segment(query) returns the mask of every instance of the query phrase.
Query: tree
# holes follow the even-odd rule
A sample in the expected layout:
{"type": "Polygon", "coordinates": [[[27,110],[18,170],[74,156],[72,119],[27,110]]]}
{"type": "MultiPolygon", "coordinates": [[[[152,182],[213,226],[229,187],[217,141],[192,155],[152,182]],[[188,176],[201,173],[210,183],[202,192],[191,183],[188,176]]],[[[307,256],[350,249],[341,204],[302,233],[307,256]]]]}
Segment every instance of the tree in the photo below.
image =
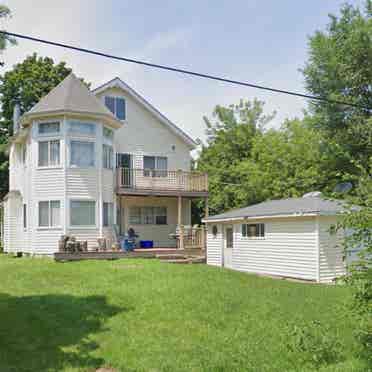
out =
{"type": "Polygon", "coordinates": [[[217,105],[212,115],[213,121],[205,117],[207,140],[207,145],[203,145],[197,164],[197,170],[209,173],[210,207],[212,212],[215,213],[239,205],[239,201],[235,198],[236,194],[236,184],[240,183],[240,175],[234,172],[235,167],[245,159],[249,158],[252,148],[252,143],[255,136],[260,136],[265,125],[273,119],[274,113],[266,116],[263,112],[264,103],[255,99],[252,102],[241,100],[238,104],[225,107],[217,105]]]}
{"type": "MultiPolygon", "coordinates": [[[[7,46],[7,44],[16,44],[16,40],[13,38],[7,35],[1,33],[0,36],[0,51],[4,50],[7,46]]],[[[9,8],[8,7],[4,5],[0,5],[0,18],[6,18],[11,16],[11,12],[9,8]]]]}
{"type": "Polygon", "coordinates": [[[351,165],[350,159],[356,160],[366,168],[372,153],[372,123],[371,119],[372,105],[372,10],[372,0],[367,0],[364,12],[350,5],[343,5],[339,18],[330,14],[330,22],[326,31],[317,31],[309,40],[309,58],[303,71],[307,88],[312,94],[331,99],[353,103],[366,108],[359,108],[322,102],[312,103],[309,110],[313,116],[314,127],[320,129],[324,135],[327,143],[336,144],[344,151],[339,153],[338,162],[339,170],[344,174],[358,174],[359,168],[351,165]]]}
{"type": "Polygon", "coordinates": [[[350,305],[351,310],[354,316],[358,321],[358,328],[355,333],[363,348],[360,356],[365,356],[370,366],[372,362],[372,261],[372,177],[371,173],[372,165],[372,159],[371,157],[369,169],[365,169],[359,164],[361,176],[356,195],[349,198],[350,204],[350,211],[343,216],[342,220],[336,228],[341,228],[348,232],[345,241],[345,251],[346,255],[350,250],[360,249],[359,259],[348,266],[349,273],[346,277],[346,282],[351,286],[353,294],[353,300],[350,305]],[[358,206],[357,210],[354,205],[358,206]]]}
{"type": "Polygon", "coordinates": [[[57,64],[50,58],[46,57],[39,57],[35,54],[31,55],[22,62],[14,66],[12,70],[5,72],[0,78],[0,97],[2,120],[0,123],[0,199],[4,196],[8,190],[8,158],[5,150],[7,146],[9,136],[12,134],[12,125],[13,109],[16,102],[20,103],[21,113],[28,111],[34,105],[53,88],[67,76],[71,71],[63,61],[57,64]]]}
{"type": "Polygon", "coordinates": [[[286,120],[279,130],[272,129],[254,138],[250,158],[241,162],[235,170],[240,176],[242,187],[237,190],[237,198],[244,204],[262,201],[269,199],[276,199],[301,196],[307,192],[316,190],[327,191],[330,175],[324,169],[329,159],[327,154],[322,152],[322,146],[321,137],[317,131],[307,125],[306,120],[286,120]]]}

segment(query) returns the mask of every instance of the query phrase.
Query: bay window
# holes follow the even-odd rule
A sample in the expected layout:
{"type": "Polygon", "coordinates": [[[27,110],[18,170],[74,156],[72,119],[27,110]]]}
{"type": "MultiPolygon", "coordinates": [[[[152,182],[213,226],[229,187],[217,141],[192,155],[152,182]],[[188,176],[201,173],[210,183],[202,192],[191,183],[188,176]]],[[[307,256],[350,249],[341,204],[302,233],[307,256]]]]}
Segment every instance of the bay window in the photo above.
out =
{"type": "Polygon", "coordinates": [[[69,133],[74,135],[93,136],[95,135],[96,131],[96,125],[93,123],[78,121],[70,121],[69,126],[69,133]]]}
{"type": "Polygon", "coordinates": [[[60,217],[60,201],[56,200],[52,201],[40,201],[38,205],[39,219],[38,223],[39,227],[53,227],[60,226],[61,222],[60,217]]]}
{"type": "Polygon", "coordinates": [[[39,141],[38,146],[38,166],[43,167],[52,166],[56,166],[60,164],[60,141],[58,140],[50,140],[46,141],[39,141]]]}
{"type": "Polygon", "coordinates": [[[70,143],[70,165],[77,167],[95,167],[95,146],[94,142],[71,140],[70,143]]]}
{"type": "Polygon", "coordinates": [[[38,134],[41,135],[52,135],[59,134],[60,132],[60,123],[58,122],[46,122],[42,123],[39,123],[38,126],[38,134]]]}
{"type": "Polygon", "coordinates": [[[96,202],[88,200],[71,200],[70,203],[70,226],[96,226],[96,202]]]}

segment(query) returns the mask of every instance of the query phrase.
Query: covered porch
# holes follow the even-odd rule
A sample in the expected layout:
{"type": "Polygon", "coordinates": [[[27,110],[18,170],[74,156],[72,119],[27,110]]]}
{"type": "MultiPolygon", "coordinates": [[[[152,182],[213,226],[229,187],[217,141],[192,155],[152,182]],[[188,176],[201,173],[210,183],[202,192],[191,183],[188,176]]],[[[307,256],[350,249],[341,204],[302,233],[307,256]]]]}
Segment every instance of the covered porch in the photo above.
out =
{"type": "MultiPolygon", "coordinates": [[[[118,233],[121,237],[126,236],[129,229],[133,229],[137,236],[137,247],[136,251],[140,251],[141,247],[141,242],[150,242],[153,249],[175,249],[179,250],[190,249],[205,249],[206,239],[204,225],[192,225],[191,220],[191,201],[197,197],[185,196],[181,194],[175,195],[148,195],[118,194],[116,204],[117,213],[116,217],[116,221],[118,228],[118,233]]],[[[208,198],[204,196],[206,204],[205,213],[208,216],[208,198]]]]}

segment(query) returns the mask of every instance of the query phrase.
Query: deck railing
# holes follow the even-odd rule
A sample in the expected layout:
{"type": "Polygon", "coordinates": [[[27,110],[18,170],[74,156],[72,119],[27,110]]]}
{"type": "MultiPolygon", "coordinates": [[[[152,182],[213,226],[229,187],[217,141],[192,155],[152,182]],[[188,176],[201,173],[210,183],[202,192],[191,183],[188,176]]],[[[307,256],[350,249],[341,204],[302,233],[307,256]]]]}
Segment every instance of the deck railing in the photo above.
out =
{"type": "Polygon", "coordinates": [[[208,181],[207,174],[196,172],[188,172],[179,170],[175,171],[171,170],[145,169],[121,168],[117,168],[117,184],[118,188],[143,190],[174,191],[201,192],[208,192],[208,181]]]}

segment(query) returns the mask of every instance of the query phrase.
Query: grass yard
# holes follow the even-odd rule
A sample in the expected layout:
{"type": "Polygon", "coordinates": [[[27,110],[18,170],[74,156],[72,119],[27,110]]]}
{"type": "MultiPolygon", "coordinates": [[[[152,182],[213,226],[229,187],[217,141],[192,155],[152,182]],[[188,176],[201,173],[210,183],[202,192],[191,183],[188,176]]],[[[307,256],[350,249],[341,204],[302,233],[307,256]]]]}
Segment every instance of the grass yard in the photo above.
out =
{"type": "Polygon", "coordinates": [[[288,332],[295,324],[317,320],[329,328],[328,335],[340,341],[341,352],[336,361],[320,367],[320,371],[362,371],[368,369],[356,356],[357,346],[352,336],[353,319],[347,317],[342,309],[350,295],[345,287],[312,285],[271,279],[200,265],[173,265],[151,260],[132,259],[112,261],[91,261],[68,263],[56,263],[48,259],[14,258],[0,255],[0,372],[45,371],[91,371],[104,366],[114,368],[118,371],[302,371],[314,369],[300,364],[298,350],[291,353],[287,350],[288,332]]]}

